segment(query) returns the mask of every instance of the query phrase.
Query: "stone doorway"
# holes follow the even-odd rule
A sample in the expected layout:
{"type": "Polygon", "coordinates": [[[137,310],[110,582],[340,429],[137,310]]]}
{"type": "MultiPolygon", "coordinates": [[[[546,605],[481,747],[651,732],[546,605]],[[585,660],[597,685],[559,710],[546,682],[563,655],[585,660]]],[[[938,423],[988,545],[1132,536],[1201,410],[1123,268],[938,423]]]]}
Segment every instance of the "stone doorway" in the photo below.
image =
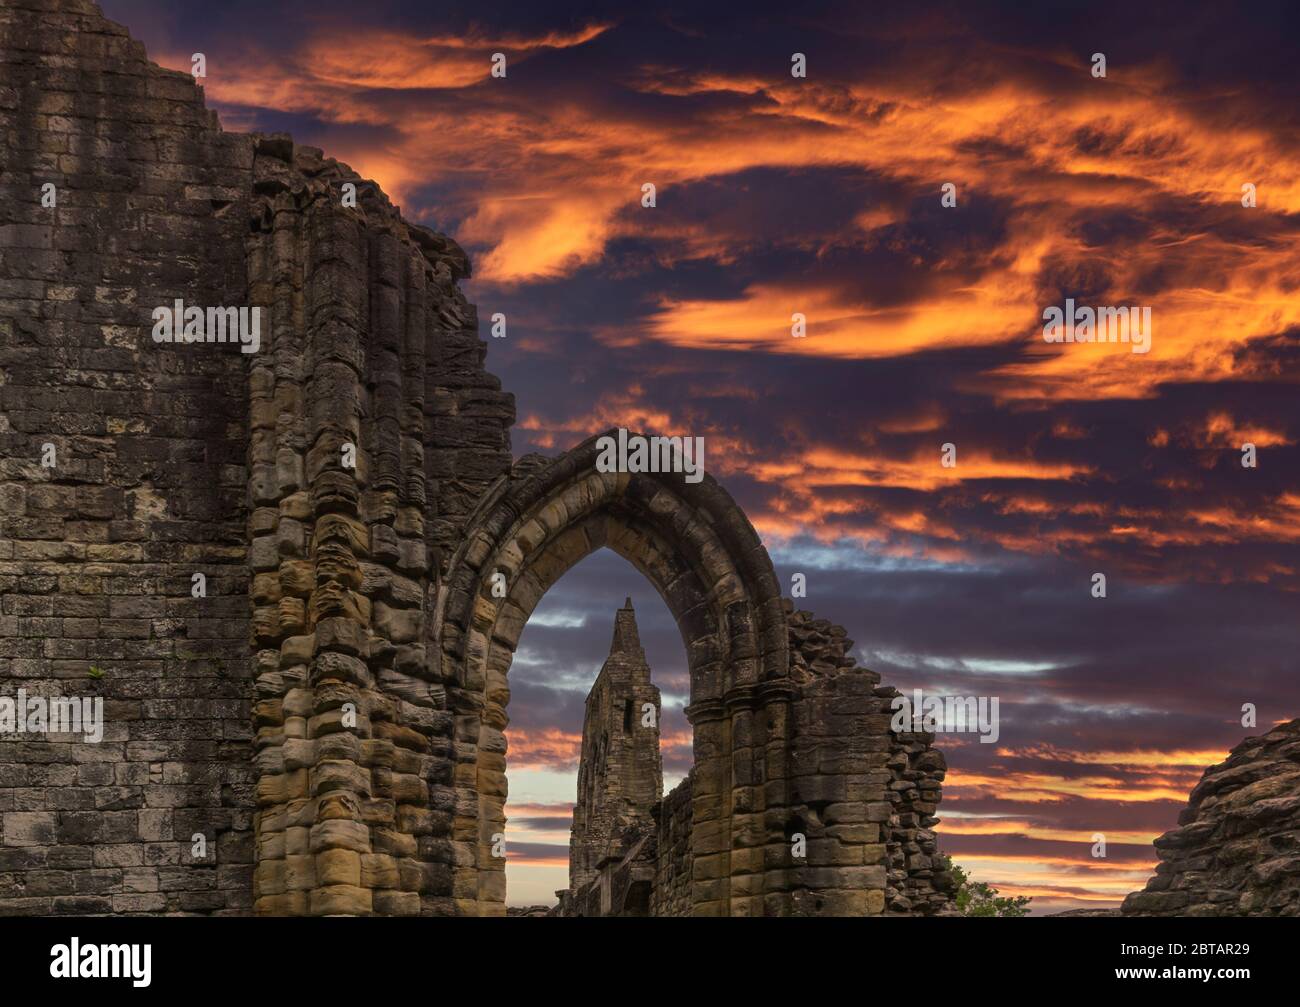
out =
{"type": "Polygon", "coordinates": [[[489,491],[471,519],[439,592],[434,621],[454,730],[455,780],[432,799],[454,806],[452,883],[458,911],[479,916],[504,913],[504,859],[493,855],[493,837],[504,833],[505,759],[509,667],[524,624],[547,589],[577,562],[603,546],[623,556],[653,584],[677,621],[687,653],[695,760],[693,772],[690,899],[693,912],[705,915],[762,915],[766,844],[786,842],[769,805],[768,762],[785,760],[789,725],[788,633],[778,583],[769,557],[741,509],[712,478],[690,485],[679,475],[600,473],[596,468],[596,437],[556,460],[526,459],[489,491]]]}
{"type": "Polygon", "coordinates": [[[613,552],[599,549],[561,578],[542,599],[522,633],[511,669],[507,764],[507,915],[563,915],[561,904],[603,872],[628,878],[619,911],[640,903],[643,915],[664,915],[662,902],[652,905],[648,893],[662,868],[684,876],[684,862],[669,864],[658,856],[658,834],[666,799],[672,807],[688,790],[693,755],[692,732],[684,712],[689,700],[685,657],[672,615],[644,578],[613,552]]]}

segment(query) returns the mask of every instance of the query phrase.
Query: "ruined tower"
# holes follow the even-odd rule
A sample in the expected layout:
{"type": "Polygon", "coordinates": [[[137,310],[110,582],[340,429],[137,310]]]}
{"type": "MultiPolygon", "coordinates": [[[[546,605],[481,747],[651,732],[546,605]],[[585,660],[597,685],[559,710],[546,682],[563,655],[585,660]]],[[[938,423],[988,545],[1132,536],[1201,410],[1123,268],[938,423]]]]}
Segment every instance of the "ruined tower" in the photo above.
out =
{"type": "Polygon", "coordinates": [[[577,796],[570,842],[570,890],[577,890],[594,878],[601,863],[612,857],[621,857],[635,841],[655,830],[651,809],[662,797],[662,765],[659,746],[660,692],[651,682],[630,598],[617,612],[610,652],[586,700],[577,796]]]}

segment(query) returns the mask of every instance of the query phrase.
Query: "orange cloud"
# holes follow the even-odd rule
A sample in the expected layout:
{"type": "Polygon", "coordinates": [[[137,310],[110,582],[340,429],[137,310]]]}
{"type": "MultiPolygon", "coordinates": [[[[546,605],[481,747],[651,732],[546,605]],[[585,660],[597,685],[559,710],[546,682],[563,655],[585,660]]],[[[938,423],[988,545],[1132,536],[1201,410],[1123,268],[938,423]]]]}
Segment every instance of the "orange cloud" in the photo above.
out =
{"type": "MultiPolygon", "coordinates": [[[[1092,844],[1093,830],[1071,830],[1035,822],[1027,819],[1005,818],[970,818],[954,816],[944,816],[942,829],[943,835],[982,836],[1015,836],[1056,842],[1092,844]]],[[[1160,833],[1147,830],[1138,831],[1130,830],[1107,829],[1105,833],[1108,843],[1123,844],[1150,845],[1160,833]]]]}
{"type": "MultiPolygon", "coordinates": [[[[1300,236],[1273,225],[1285,215],[1300,213],[1300,174],[1278,169],[1295,161],[1295,142],[1279,130],[1206,122],[1202,108],[1170,100],[1171,75],[1159,64],[1132,66],[1103,90],[1049,91],[1026,72],[936,100],[926,73],[884,75],[864,67],[859,79],[813,81],[631,62],[608,86],[656,100],[654,105],[538,98],[522,69],[504,81],[487,80],[492,51],[522,59],[541,50],[577,49],[611,31],[609,23],[590,23],[571,30],[522,35],[415,36],[385,29],[319,28],[285,58],[265,59],[251,51],[213,65],[205,86],[218,104],[312,114],[329,124],[383,126],[384,141],[346,139],[334,149],[402,200],[420,183],[472,179],[458,238],[488,248],[476,264],[480,278],[507,285],[563,276],[598,260],[614,238],[656,236],[664,256],[728,262],[736,243],[687,218],[671,219],[639,205],[642,183],[655,182],[662,205],[676,187],[752,169],[854,168],[937,200],[943,180],[958,186],[958,210],[988,199],[1008,207],[1002,247],[972,275],[955,275],[908,304],[879,305],[810,276],[753,283],[736,298],[665,297],[635,334],[677,346],[860,359],[975,346],[1012,346],[1020,358],[990,370],[984,380],[1000,401],[1150,396],[1162,382],[1222,380],[1251,374],[1243,346],[1300,324],[1300,236]],[[1132,355],[1126,347],[1050,346],[1041,341],[1043,297],[1037,286],[1045,264],[1103,257],[1109,276],[1105,299],[1134,304],[1144,276],[1159,270],[1192,280],[1152,296],[1154,336],[1150,354],[1132,355]],[[1109,251],[1086,244],[1069,224],[1078,213],[1139,212],[1160,199],[1222,218],[1252,221],[1258,238],[1248,241],[1156,223],[1154,233],[1109,251]],[[403,94],[483,89],[480,100],[452,105],[403,99],[403,94]],[[1014,164],[982,153],[990,138],[1018,154],[1014,164]],[[1242,182],[1259,185],[1259,207],[1240,206],[1242,182]],[[790,316],[806,314],[809,336],[792,339],[790,316]]],[[[825,243],[868,249],[887,241],[901,207],[885,205],[865,208],[825,243]]],[[[1064,54],[1025,52],[1017,55],[1027,69],[1057,65],[1084,72],[1064,54]]],[[[188,55],[170,53],[163,62],[188,69],[188,55]]],[[[620,327],[599,334],[616,342],[630,335],[620,327]]],[[[948,262],[926,264],[944,277],[948,262]]]]}
{"type": "Polygon", "coordinates": [[[1094,765],[1154,767],[1161,766],[1182,767],[1195,769],[1198,775],[1204,767],[1216,764],[1226,757],[1227,751],[1222,749],[1165,751],[1141,749],[1121,751],[1069,751],[1045,745],[1011,749],[999,749],[998,754],[1006,757],[1043,759],[1074,764],[1094,765]]]}
{"type": "Polygon", "coordinates": [[[531,729],[512,727],[508,729],[508,764],[513,771],[533,768],[576,767],[581,753],[581,733],[567,732],[557,728],[531,729]]]}
{"type": "Polygon", "coordinates": [[[1083,466],[1040,463],[1031,459],[997,458],[984,451],[959,451],[956,467],[944,468],[936,444],[934,452],[905,459],[889,458],[877,455],[856,454],[828,447],[816,447],[781,460],[744,465],[744,470],[766,481],[793,480],[801,487],[834,486],[887,486],[929,490],[963,481],[1012,479],[1049,480],[1067,479],[1088,474],[1091,470],[1083,466]]]}
{"type": "MultiPolygon", "coordinates": [[[[1102,776],[1085,776],[1069,778],[1042,773],[1010,772],[993,776],[955,770],[951,770],[944,783],[945,797],[956,796],[968,799],[978,795],[992,796],[1029,803],[1050,803],[1079,798],[1109,801],[1144,801],[1165,800],[1185,802],[1190,785],[1159,781],[1128,781],[1102,776]]],[[[1190,777],[1193,781],[1200,776],[1199,772],[1190,777]]]]}
{"type": "Polygon", "coordinates": [[[740,300],[662,301],[645,334],[673,345],[707,349],[756,350],[849,358],[888,357],[927,350],[1000,343],[1015,337],[1024,327],[1024,311],[1013,295],[993,285],[961,289],[903,307],[877,308],[845,303],[830,291],[807,287],[790,289],[767,285],[752,286],[740,300]],[[807,335],[799,339],[791,334],[794,314],[804,315],[807,335]]]}

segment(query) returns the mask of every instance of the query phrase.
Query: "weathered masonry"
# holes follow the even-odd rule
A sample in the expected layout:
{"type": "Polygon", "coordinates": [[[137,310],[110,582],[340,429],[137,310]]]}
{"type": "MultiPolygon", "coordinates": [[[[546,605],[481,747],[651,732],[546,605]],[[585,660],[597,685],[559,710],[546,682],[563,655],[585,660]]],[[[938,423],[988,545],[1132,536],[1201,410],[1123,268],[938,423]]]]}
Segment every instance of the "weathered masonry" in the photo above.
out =
{"type": "Polygon", "coordinates": [[[191,77],[150,65],[141,47],[86,0],[4,0],[0,27],[0,692],[103,698],[104,739],[16,734],[0,738],[0,914],[142,913],[472,915],[503,913],[504,871],[491,837],[505,831],[509,665],[521,630],[541,595],[573,564],[600,547],[625,555],[661,593],[679,624],[689,659],[695,762],[688,793],[669,795],[659,834],[672,851],[654,910],[665,916],[947,912],[950,880],[932,864],[943,761],[926,736],[890,733],[890,690],[852,661],[845,633],[783,601],[770,559],[743,512],[715,480],[597,472],[595,438],[556,458],[511,458],[513,399],[486,370],[475,311],[456,286],[470,265],[454,241],[405,221],[374,184],[288,136],[223,133],[191,77]],[[261,346],[153,343],[150,312],[179,298],[192,305],[261,308],[261,346]],[[791,857],[793,833],[807,836],[807,857],[791,857]],[[357,207],[343,206],[343,183],[357,185],[357,207]]]}
{"type": "MultiPolygon", "coordinates": [[[[586,701],[570,849],[569,890],[579,891],[595,880],[605,864],[646,852],[642,881],[653,884],[655,868],[654,844],[646,842],[655,827],[654,807],[662,799],[663,781],[660,734],[661,697],[651,680],[630,598],[616,614],[611,648],[586,701]]],[[[609,909],[608,885],[604,886],[606,913],[609,909]]],[[[643,893],[642,899],[648,916],[649,898],[643,893]]]]}
{"type": "MultiPolygon", "coordinates": [[[[949,913],[947,880],[933,873],[934,837],[925,826],[931,825],[944,763],[925,738],[879,735],[880,721],[896,691],[876,686],[876,675],[853,667],[844,630],[792,609],[786,601],[796,679],[808,686],[819,676],[850,675],[834,688],[804,689],[794,707],[803,745],[811,753],[797,782],[806,802],[785,828],[789,839],[802,835],[809,850],[801,860],[772,846],[771,856],[796,886],[810,877],[801,872],[811,868],[879,866],[872,859],[884,850],[885,904],[888,915],[949,913]],[[829,751],[851,760],[878,747],[887,741],[888,791],[879,793],[884,774],[877,774],[868,796],[876,802],[866,819],[848,808],[819,810],[814,796],[824,785],[842,805],[853,805],[842,784],[822,782],[837,775],[821,766],[829,751]],[[866,717],[867,730],[852,722],[866,717]]],[[[570,882],[550,916],[690,916],[694,911],[694,770],[664,797],[658,728],[659,692],[651,683],[630,602],[617,612],[611,651],[587,699],[570,849],[570,882]],[[648,725],[637,719],[637,712],[651,707],[656,715],[648,725]]],[[[830,898],[823,892],[796,891],[793,913],[869,914],[879,902],[879,891],[869,886],[830,898]]],[[[878,870],[853,876],[881,878],[878,870]]]]}

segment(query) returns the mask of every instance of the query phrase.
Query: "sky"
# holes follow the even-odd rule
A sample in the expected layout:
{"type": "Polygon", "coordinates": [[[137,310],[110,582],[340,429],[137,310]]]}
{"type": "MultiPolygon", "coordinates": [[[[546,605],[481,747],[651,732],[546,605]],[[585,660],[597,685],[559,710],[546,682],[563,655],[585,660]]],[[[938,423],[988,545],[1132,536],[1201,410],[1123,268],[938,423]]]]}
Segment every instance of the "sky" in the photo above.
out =
{"type": "MultiPolygon", "coordinates": [[[[784,581],[807,576],[805,607],[848,628],[859,661],[902,689],[1000,698],[1000,739],[941,735],[949,766],[938,830],[942,847],[976,877],[1032,899],[1035,912],[1115,904],[1152,872],[1152,839],[1172,826],[1198,776],[1244,737],[1300,715],[1300,78],[1294,55],[1300,19],[1295,4],[1046,3],[707,5],[454,3],[105,0],[103,10],[142,40],[156,63],[188,71],[193,52],[206,54],[205,94],[228,130],[285,130],[379,182],[409,218],[450,234],[470,253],[475,273],[464,285],[482,320],[505,313],[507,338],[489,339],[488,366],[518,398],[513,451],[557,453],[610,426],[706,438],[705,464],[747,511],[784,581]],[[1151,308],[1151,347],[1044,341],[1044,310],[1076,304],[1151,308]],[[1243,727],[1243,704],[1254,704],[1259,726],[1243,727]],[[506,76],[491,76],[493,53],[505,55],[506,76]],[[806,77],[791,76],[793,54],[805,55],[806,77]]],[[[664,774],[670,787],[690,766],[684,649],[669,614],[648,583],[619,557],[599,552],[571,570],[544,598],[524,632],[511,672],[508,903],[544,903],[563,885],[584,698],[608,649],[615,609],[631,594],[664,706],[664,774]]]]}

